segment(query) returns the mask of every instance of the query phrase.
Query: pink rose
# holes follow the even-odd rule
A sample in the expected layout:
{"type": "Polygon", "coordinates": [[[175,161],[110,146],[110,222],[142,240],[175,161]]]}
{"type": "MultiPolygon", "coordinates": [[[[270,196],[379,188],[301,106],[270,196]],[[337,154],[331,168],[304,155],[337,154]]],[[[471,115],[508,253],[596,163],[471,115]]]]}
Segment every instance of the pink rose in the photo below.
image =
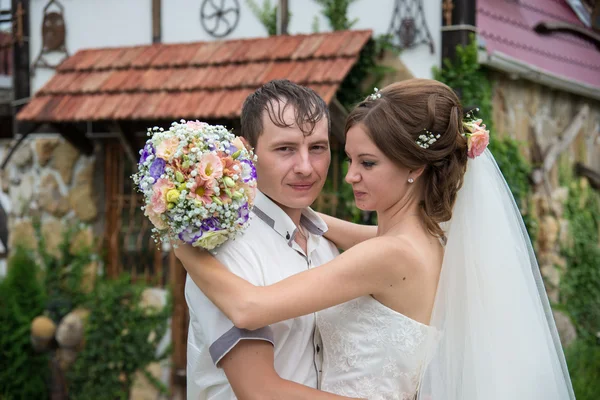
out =
{"type": "Polygon", "coordinates": [[[209,124],[197,120],[195,121],[187,121],[186,125],[191,128],[194,129],[201,129],[209,124]]]}
{"type": "Polygon", "coordinates": [[[477,123],[473,132],[467,135],[468,139],[468,157],[473,159],[483,154],[489,143],[489,131],[485,129],[485,125],[480,126],[477,123]]]}
{"type": "Polygon", "coordinates": [[[245,148],[245,146],[241,138],[240,137],[236,137],[232,142],[232,145],[236,147],[239,150],[241,150],[245,148]]]}
{"type": "MultiPolygon", "coordinates": [[[[483,122],[482,119],[477,119],[479,120],[473,120],[466,123],[465,122],[465,127],[466,127],[468,131],[472,133],[479,129],[480,129],[482,122],[483,122]]],[[[485,128],[485,124],[481,127],[485,128]]]]}
{"type": "Polygon", "coordinates": [[[220,158],[216,154],[210,153],[206,153],[201,159],[198,168],[198,172],[201,177],[206,180],[217,179],[221,178],[223,174],[223,165],[220,158]]]}
{"type": "Polygon", "coordinates": [[[177,150],[179,144],[179,140],[174,137],[163,140],[157,147],[156,152],[157,157],[161,158],[166,161],[169,161],[174,155],[177,150]]]}
{"type": "Polygon", "coordinates": [[[145,214],[150,220],[153,225],[158,229],[162,230],[167,228],[168,227],[166,223],[166,222],[161,219],[160,214],[155,213],[150,207],[146,207],[145,210],[145,214]]]}
{"type": "Polygon", "coordinates": [[[151,198],[150,205],[153,212],[157,214],[161,214],[165,212],[167,208],[167,204],[166,195],[168,191],[175,188],[174,184],[166,179],[161,178],[153,185],[153,194],[151,198]]]}

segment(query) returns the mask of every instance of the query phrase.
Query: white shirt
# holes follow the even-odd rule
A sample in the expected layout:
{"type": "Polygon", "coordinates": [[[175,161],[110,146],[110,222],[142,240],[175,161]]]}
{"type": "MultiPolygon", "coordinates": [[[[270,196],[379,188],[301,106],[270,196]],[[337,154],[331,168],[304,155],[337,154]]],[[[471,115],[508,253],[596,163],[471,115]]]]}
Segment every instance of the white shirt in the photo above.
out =
{"type": "MultiPolygon", "coordinates": [[[[281,322],[253,331],[239,329],[205,296],[188,276],[186,280],[185,294],[190,314],[187,354],[187,400],[230,400],[236,398],[222,369],[215,366],[240,340],[265,340],[274,344],[274,367],[279,376],[285,379],[316,388],[320,363],[316,353],[320,351],[319,339],[315,332],[315,315],[313,314],[281,322]]],[[[322,219],[309,208],[303,210],[300,222],[308,233],[307,256],[294,240],[297,228],[287,214],[266,196],[258,191],[249,228],[235,240],[226,243],[217,249],[216,257],[234,273],[254,284],[262,286],[273,284],[290,276],[327,262],[339,254],[334,245],[322,236],[327,227],[322,219]]]]}

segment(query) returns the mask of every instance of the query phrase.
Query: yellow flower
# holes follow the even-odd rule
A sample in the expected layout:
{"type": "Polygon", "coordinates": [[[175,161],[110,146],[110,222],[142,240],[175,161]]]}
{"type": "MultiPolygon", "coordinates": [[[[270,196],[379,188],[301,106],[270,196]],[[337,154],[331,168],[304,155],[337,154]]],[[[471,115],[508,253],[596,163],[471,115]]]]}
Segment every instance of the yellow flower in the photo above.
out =
{"type": "Polygon", "coordinates": [[[166,197],[168,202],[172,203],[176,203],[178,201],[180,194],[180,192],[176,189],[172,189],[168,191],[166,197]]]}
{"type": "Polygon", "coordinates": [[[227,240],[227,236],[226,231],[210,231],[204,233],[201,238],[196,241],[192,246],[203,248],[209,250],[213,249],[222,244],[227,240]]]}

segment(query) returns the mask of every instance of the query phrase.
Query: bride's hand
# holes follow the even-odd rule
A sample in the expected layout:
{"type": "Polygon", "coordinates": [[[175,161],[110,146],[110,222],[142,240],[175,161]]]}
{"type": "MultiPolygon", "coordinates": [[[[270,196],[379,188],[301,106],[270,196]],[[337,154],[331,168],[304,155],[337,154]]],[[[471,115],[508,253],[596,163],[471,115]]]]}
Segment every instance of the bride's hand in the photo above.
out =
{"type": "Polygon", "coordinates": [[[174,248],[174,252],[176,256],[181,262],[188,273],[190,272],[189,267],[194,266],[200,266],[214,260],[214,258],[210,253],[210,252],[198,247],[193,247],[192,245],[180,242],[174,248]]]}

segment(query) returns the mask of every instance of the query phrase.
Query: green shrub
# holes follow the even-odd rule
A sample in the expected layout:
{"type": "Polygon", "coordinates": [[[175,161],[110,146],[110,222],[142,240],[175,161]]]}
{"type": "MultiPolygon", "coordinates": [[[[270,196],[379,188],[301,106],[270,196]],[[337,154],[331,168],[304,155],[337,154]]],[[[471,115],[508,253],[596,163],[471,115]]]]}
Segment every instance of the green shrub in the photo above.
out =
{"type": "Polygon", "coordinates": [[[34,258],[26,249],[18,247],[12,250],[8,265],[7,275],[0,285],[0,398],[9,399],[41,399],[48,398],[47,381],[49,377],[48,358],[47,354],[38,354],[33,350],[30,339],[31,321],[43,312],[45,303],[45,295],[43,287],[39,280],[40,272],[39,267],[34,258]]]}
{"type": "Polygon", "coordinates": [[[600,393],[600,347],[596,343],[592,343],[582,340],[577,340],[566,349],[567,362],[576,398],[579,400],[597,400],[600,393]]]}
{"type": "Polygon", "coordinates": [[[569,222],[570,243],[562,248],[562,253],[567,261],[567,270],[561,281],[560,299],[566,310],[574,320],[578,334],[583,339],[595,344],[600,331],[600,254],[599,237],[600,215],[600,195],[589,187],[586,180],[572,182],[569,188],[569,196],[565,205],[564,216],[569,222]]]}
{"type": "MultiPolygon", "coordinates": [[[[132,283],[128,276],[124,275],[117,280],[101,280],[85,305],[91,311],[87,322],[85,336],[85,346],[68,372],[70,398],[74,400],[81,399],[128,399],[135,372],[167,356],[170,349],[162,355],[156,355],[158,343],[169,327],[167,322],[171,312],[170,304],[160,310],[144,308],[140,304],[142,293],[146,286],[132,283]]],[[[167,389],[158,382],[153,383],[165,393],[167,389]]]]}

